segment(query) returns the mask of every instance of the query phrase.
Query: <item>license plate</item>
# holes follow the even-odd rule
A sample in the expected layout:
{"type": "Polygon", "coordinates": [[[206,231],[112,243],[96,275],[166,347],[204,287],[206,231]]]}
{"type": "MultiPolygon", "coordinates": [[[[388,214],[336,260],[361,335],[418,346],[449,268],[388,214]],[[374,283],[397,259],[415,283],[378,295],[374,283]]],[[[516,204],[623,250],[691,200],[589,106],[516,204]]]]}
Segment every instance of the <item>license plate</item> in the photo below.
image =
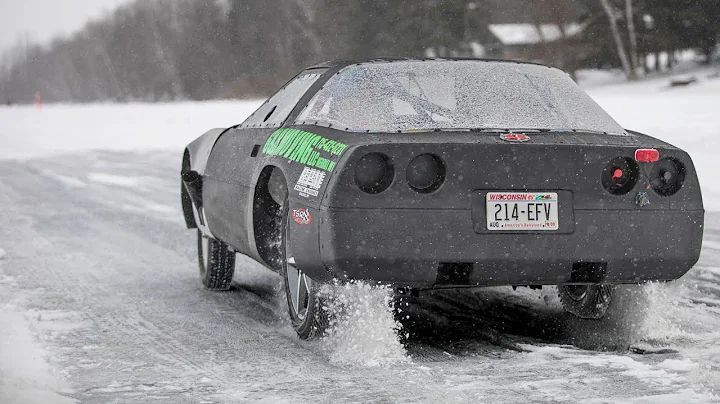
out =
{"type": "Polygon", "coordinates": [[[536,231],[555,230],[559,229],[558,210],[558,193],[547,192],[543,193],[525,192],[488,192],[486,196],[487,230],[520,231],[536,231]]]}

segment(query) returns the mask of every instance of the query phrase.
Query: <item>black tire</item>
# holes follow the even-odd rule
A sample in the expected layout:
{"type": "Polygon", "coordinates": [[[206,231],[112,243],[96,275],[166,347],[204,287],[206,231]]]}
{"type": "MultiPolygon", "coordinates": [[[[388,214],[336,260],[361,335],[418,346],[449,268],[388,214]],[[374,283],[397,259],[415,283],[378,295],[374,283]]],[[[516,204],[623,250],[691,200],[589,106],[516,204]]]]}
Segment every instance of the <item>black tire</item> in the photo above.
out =
{"type": "Polygon", "coordinates": [[[603,317],[607,311],[612,299],[613,286],[609,285],[559,285],[558,289],[560,300],[565,311],[583,319],[599,319],[603,317]]]}
{"type": "Polygon", "coordinates": [[[224,291],[230,288],[234,272],[235,262],[235,252],[228,249],[227,244],[204,235],[199,229],[198,231],[198,260],[200,276],[203,285],[209,290],[224,291]],[[204,249],[202,243],[206,243],[204,249]]]}
{"type": "MultiPolygon", "coordinates": [[[[319,295],[320,286],[295,266],[288,263],[288,251],[292,251],[288,243],[288,233],[290,221],[288,196],[286,196],[281,208],[283,210],[281,216],[282,220],[280,249],[281,255],[281,268],[280,273],[283,280],[283,289],[285,293],[290,319],[293,327],[299,337],[304,340],[313,340],[323,336],[329,323],[327,313],[324,309],[323,302],[319,295]],[[294,270],[298,273],[296,286],[308,285],[299,280],[304,276],[309,284],[309,288],[303,288],[302,309],[295,309],[288,270],[294,270]]],[[[300,292],[297,293],[296,299],[300,300],[300,292]]]]}

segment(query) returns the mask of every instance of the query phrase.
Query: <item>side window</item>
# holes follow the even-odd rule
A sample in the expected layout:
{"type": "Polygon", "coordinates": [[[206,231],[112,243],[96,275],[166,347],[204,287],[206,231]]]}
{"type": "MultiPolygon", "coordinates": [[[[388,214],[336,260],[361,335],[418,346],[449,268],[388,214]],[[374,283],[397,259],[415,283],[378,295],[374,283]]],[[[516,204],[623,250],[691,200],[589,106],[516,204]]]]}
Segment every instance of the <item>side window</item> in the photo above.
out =
{"type": "Polygon", "coordinates": [[[243,122],[242,127],[275,127],[281,125],[291,112],[301,98],[314,83],[318,80],[325,69],[313,69],[302,73],[282,88],[272,96],[263,104],[249,117],[243,122]]]}

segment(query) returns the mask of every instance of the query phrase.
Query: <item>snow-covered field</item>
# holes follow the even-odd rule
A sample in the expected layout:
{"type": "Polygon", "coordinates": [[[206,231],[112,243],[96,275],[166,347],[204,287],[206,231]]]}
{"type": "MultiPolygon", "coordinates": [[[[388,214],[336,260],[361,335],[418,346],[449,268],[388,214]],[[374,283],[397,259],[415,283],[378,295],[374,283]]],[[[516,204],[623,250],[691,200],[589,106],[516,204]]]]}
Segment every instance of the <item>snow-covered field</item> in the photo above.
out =
{"type": "Polygon", "coordinates": [[[701,262],[681,280],[670,284],[635,287],[619,293],[624,308],[595,323],[579,322],[562,313],[552,288],[539,291],[488,288],[469,293],[431,293],[405,307],[416,322],[407,326],[409,335],[402,346],[389,329],[392,323],[383,308],[387,292],[358,285],[345,293],[354,318],[329,340],[308,343],[297,340],[287,322],[276,275],[246,260],[239,260],[233,291],[218,294],[203,291],[196,276],[194,234],[183,228],[177,192],[181,148],[207,129],[239,123],[260,102],[220,102],[165,104],[47,105],[40,111],[32,107],[0,107],[0,306],[0,403],[213,402],[562,402],[697,403],[720,402],[720,180],[716,179],[716,146],[720,146],[720,78],[709,78],[710,70],[697,71],[698,84],[669,89],[667,78],[589,88],[589,93],[624,126],[656,136],[690,152],[699,173],[708,212],[701,262]],[[422,330],[435,329],[432,339],[422,330]]]}
{"type": "Polygon", "coordinates": [[[203,103],[185,102],[170,104],[132,104],[46,105],[39,110],[33,106],[0,107],[0,140],[2,144],[0,159],[22,159],[88,150],[180,150],[191,141],[207,130],[217,127],[227,127],[241,122],[260,105],[262,101],[216,101],[203,103]]]}

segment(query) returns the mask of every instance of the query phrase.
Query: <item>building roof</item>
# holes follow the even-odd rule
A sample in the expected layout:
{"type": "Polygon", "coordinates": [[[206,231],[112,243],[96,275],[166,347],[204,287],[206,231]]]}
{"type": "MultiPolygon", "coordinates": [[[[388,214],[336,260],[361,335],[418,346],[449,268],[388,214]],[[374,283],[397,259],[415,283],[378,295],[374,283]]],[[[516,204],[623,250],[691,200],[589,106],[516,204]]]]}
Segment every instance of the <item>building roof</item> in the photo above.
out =
{"type": "MultiPolygon", "coordinates": [[[[489,24],[488,28],[492,33],[503,45],[524,45],[555,41],[563,37],[559,24],[544,24],[516,23],[514,24],[489,24]]],[[[565,24],[563,28],[566,36],[570,37],[578,34],[583,31],[583,26],[577,23],[565,24]]]]}

